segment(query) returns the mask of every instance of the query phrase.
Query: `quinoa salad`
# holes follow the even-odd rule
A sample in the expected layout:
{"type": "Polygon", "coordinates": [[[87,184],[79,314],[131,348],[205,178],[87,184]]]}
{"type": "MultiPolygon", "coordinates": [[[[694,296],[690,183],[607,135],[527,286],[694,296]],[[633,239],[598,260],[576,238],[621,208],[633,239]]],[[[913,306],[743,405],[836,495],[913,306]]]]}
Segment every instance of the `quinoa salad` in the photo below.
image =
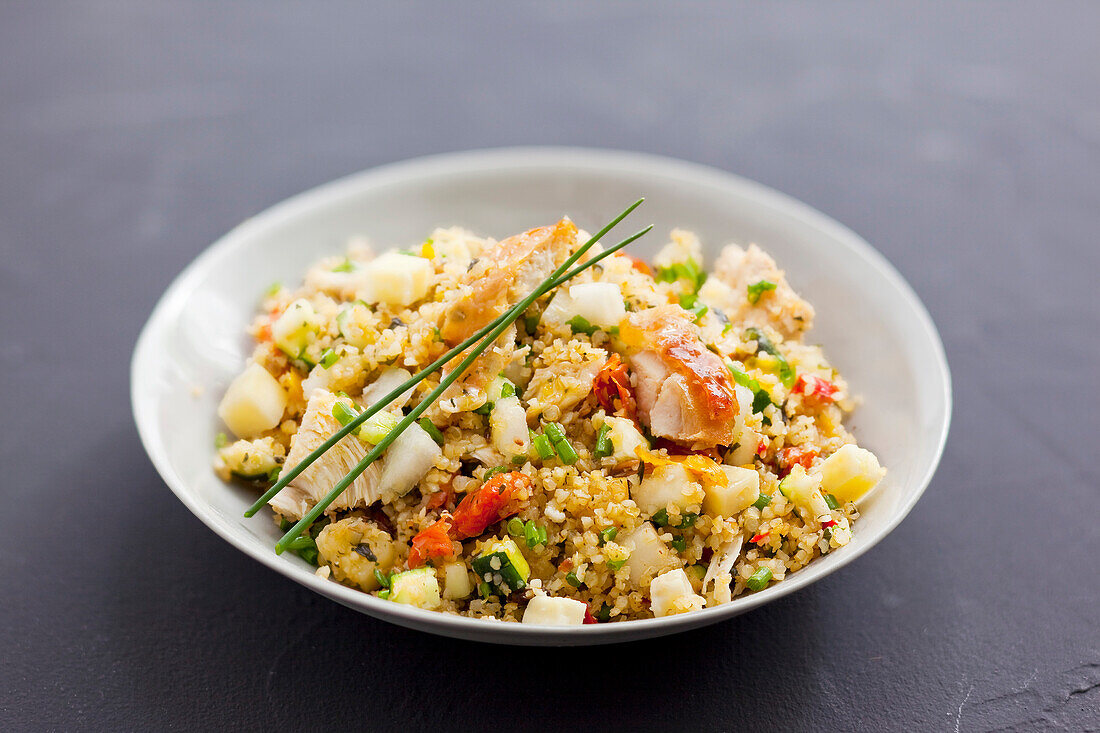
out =
{"type": "MultiPolygon", "coordinates": [[[[858,445],[842,421],[856,403],[844,379],[806,338],[815,309],[798,295],[774,260],[756,245],[728,244],[708,266],[699,239],[690,231],[674,229],[651,263],[616,251],[535,300],[515,320],[503,319],[590,238],[565,219],[497,241],[457,228],[441,228],[408,247],[376,253],[366,241],[352,241],[346,253],[314,263],[298,287],[272,285],[247,333],[256,343],[245,369],[229,384],[217,412],[226,432],[219,433],[213,467],[220,477],[264,490],[304,462],[307,466],[266,502],[281,528],[305,527],[288,547],[326,578],[392,602],[481,619],[557,625],[616,622],[691,612],[761,590],[851,541],[858,501],[886,474],[875,455],[858,445]],[[378,403],[496,318],[504,328],[462,372],[455,357],[384,405],[378,403]],[[328,504],[321,500],[380,443],[385,450],[328,504]],[[375,404],[380,409],[318,457],[310,455],[375,404]],[[459,376],[428,404],[428,395],[458,368],[459,376]],[[398,424],[419,406],[424,412],[401,431],[398,424]],[[306,526],[299,521],[316,508],[319,516],[306,526]]],[[[596,244],[579,263],[603,251],[596,244]]]]}

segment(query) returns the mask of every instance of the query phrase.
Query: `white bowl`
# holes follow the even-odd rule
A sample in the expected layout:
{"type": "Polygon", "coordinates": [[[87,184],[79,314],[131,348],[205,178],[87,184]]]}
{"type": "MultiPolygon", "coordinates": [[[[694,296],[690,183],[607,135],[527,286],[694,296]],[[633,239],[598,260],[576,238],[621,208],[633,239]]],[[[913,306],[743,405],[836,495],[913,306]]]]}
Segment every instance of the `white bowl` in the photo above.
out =
{"type": "Polygon", "coordinates": [[[517,148],[442,155],[376,168],[298,195],[241,224],[204,252],[176,279],[155,308],[140,337],[132,360],[132,402],[136,422],[147,452],[167,484],[199,519],[234,546],[284,575],[348,607],[400,625],[449,636],[501,643],[548,645],[595,644],[652,637],[710,624],[746,612],[797,590],[846,565],[880,541],[906,516],[926,487],[938,463],[948,430],[951,408],[950,377],[940,339],[923,305],[895,269],[856,234],[807,206],[760,185],[711,168],[649,155],[586,149],[517,148]],[[675,226],[697,231],[712,257],[726,242],[757,243],[775,256],[795,287],[815,306],[818,316],[809,340],[818,343],[864,401],[849,422],[861,443],[874,450],[890,473],[863,503],[851,544],[818,560],[764,591],[744,595],[725,605],[675,617],[563,628],[473,620],[386,602],[314,575],[311,566],[291,555],[276,556],[272,548],[280,535],[267,512],[247,520],[242,515],[256,494],[220,481],[210,468],[215,434],[221,429],[214,414],[222,392],[251,350],[244,331],[264,290],[274,281],[298,283],[308,265],[320,256],[342,252],[349,237],[363,234],[382,247],[420,241],[434,226],[456,224],[497,238],[568,215],[592,232],[641,195],[648,201],[607,238],[610,242],[651,222],[656,230],[630,250],[649,257],[675,226]]]}

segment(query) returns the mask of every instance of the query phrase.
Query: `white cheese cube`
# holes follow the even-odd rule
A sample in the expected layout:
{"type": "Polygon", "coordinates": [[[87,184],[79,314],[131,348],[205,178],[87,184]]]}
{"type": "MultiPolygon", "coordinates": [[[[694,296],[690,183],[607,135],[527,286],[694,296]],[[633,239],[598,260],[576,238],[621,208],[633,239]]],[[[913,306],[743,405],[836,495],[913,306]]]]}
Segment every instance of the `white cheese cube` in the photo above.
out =
{"type": "Polygon", "coordinates": [[[726,474],[727,484],[723,486],[708,482],[702,506],[704,512],[711,517],[733,517],[755,502],[759,497],[760,476],[755,469],[732,466],[721,466],[722,470],[726,474]]]}
{"type": "Polygon", "coordinates": [[[870,451],[847,443],[827,458],[820,466],[822,492],[833,494],[841,503],[858,500],[878,484],[887,472],[880,465],[876,456],[870,451]]]}
{"type": "Polygon", "coordinates": [[[287,395],[276,379],[262,365],[253,362],[231,382],[218,408],[218,415],[234,434],[243,438],[251,438],[280,424],[287,402],[287,395]]]}
{"type": "Polygon", "coordinates": [[[640,484],[631,490],[631,497],[643,512],[651,515],[664,508],[669,502],[686,511],[695,511],[704,498],[703,488],[681,464],[674,463],[647,468],[646,474],[640,484]]]}
{"type": "Polygon", "coordinates": [[[688,611],[701,609],[705,603],[705,599],[695,593],[684,570],[676,569],[667,572],[653,579],[650,586],[651,609],[656,617],[660,617],[688,611]]]}
{"type": "Polygon", "coordinates": [[[638,461],[636,449],[640,447],[648,449],[648,442],[630,419],[617,417],[604,417],[604,423],[610,426],[608,437],[612,444],[613,448],[612,458],[619,464],[638,461]]]}
{"type": "Polygon", "coordinates": [[[573,315],[579,315],[593,325],[606,329],[616,326],[627,316],[620,286],[610,283],[582,283],[569,288],[573,315]]]}
{"type": "Polygon", "coordinates": [[[675,566],[678,561],[659,536],[652,524],[645,522],[619,543],[631,552],[625,566],[629,569],[631,583],[636,587],[644,587],[646,580],[665,570],[675,566]]]}
{"type": "Polygon", "coordinates": [[[528,602],[521,623],[558,626],[571,625],[582,625],[587,608],[583,602],[568,598],[537,595],[528,602]]]}
{"type": "Polygon", "coordinates": [[[387,252],[368,263],[365,269],[365,283],[360,295],[363,300],[372,304],[380,303],[396,307],[405,307],[425,297],[431,285],[433,270],[431,262],[424,258],[393,252],[387,252]]]}

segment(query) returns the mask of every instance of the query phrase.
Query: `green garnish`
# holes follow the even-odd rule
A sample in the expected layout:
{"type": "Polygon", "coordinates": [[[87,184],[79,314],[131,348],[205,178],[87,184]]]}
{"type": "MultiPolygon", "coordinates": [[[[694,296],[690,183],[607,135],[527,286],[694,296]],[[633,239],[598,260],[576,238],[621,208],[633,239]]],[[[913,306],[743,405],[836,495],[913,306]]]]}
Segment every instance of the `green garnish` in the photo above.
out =
{"type": "Polygon", "coordinates": [[[709,307],[702,303],[697,303],[688,310],[693,313],[693,322],[698,323],[709,311],[709,307]]]}
{"type": "Polygon", "coordinates": [[[605,422],[600,428],[598,432],[593,455],[597,458],[609,457],[613,452],[613,446],[609,436],[611,430],[611,426],[605,422]]]}
{"type": "Polygon", "coordinates": [[[535,333],[541,317],[538,313],[526,315],[524,319],[524,326],[527,334],[533,336],[535,333]]]}
{"type": "Polygon", "coordinates": [[[532,442],[537,453],[540,459],[545,460],[555,457],[556,453],[550,440],[546,435],[540,434],[534,437],[532,442]]]}
{"type": "Polygon", "coordinates": [[[605,601],[594,615],[598,622],[605,623],[610,620],[610,615],[611,607],[605,601]]]}
{"type": "Polygon", "coordinates": [[[830,493],[824,494],[824,499],[826,503],[830,510],[834,510],[838,509],[840,505],[837,499],[834,495],[830,493]]]}
{"type": "Polygon", "coordinates": [[[608,560],[607,564],[613,571],[617,571],[622,568],[625,563],[627,559],[623,558],[624,559],[608,560]]]}
{"type": "Polygon", "coordinates": [[[686,549],[686,540],[682,537],[671,540],[670,545],[679,553],[683,553],[686,549]]]}
{"type": "Polygon", "coordinates": [[[685,528],[692,527],[697,520],[699,515],[696,513],[686,512],[681,515],[681,521],[678,527],[685,528]]]}
{"type": "Polygon", "coordinates": [[[617,534],[618,529],[614,527],[610,527],[600,531],[600,546],[614,540],[617,534]]]}
{"type": "Polygon", "coordinates": [[[355,266],[349,258],[345,258],[344,262],[337,266],[333,268],[332,272],[350,272],[354,270],[355,266]]]}
{"type": "Polygon", "coordinates": [[[509,381],[504,381],[501,387],[501,398],[505,398],[513,396],[516,394],[516,389],[514,384],[509,381]]]}
{"type": "Polygon", "coordinates": [[[753,413],[761,413],[768,405],[773,403],[768,392],[760,385],[759,381],[753,378],[749,377],[746,373],[741,371],[728,360],[725,361],[728,370],[730,371],[736,383],[747,388],[754,393],[752,408],[753,413]]]}
{"type": "Polygon", "coordinates": [[[765,494],[760,494],[757,500],[751,505],[760,510],[761,510],[770,504],[772,500],[772,496],[765,494]]]}
{"type": "Polygon", "coordinates": [[[481,406],[471,411],[476,414],[485,415],[489,415],[491,411],[494,404],[492,401],[487,401],[481,406]]]}
{"type": "Polygon", "coordinates": [[[382,573],[379,569],[375,568],[373,572],[375,578],[381,587],[386,588],[390,588],[391,582],[391,578],[389,575],[382,573]]]}
{"type": "Polygon", "coordinates": [[[220,449],[224,447],[228,444],[228,438],[227,434],[223,432],[218,432],[215,437],[214,444],[216,449],[220,449]]]}
{"type": "Polygon", "coordinates": [[[287,485],[347,435],[372,416],[453,359],[470,349],[456,367],[447,373],[436,387],[430,392],[346,475],[323,497],[276,543],[275,550],[278,555],[332,504],[374,461],[378,459],[406,428],[419,418],[456,381],[463,376],[473,363],[523,313],[540,297],[648,232],[651,225],[591,258],[581,266],[572,267],[597,241],[643,202],[640,198],[574,252],[537,287],[512,308],[397,387],[359,415],[354,421],[344,426],[288,471],[245,512],[245,517],[253,516],[287,485]]]}
{"type": "Polygon", "coordinates": [[[487,482],[490,478],[496,474],[505,472],[509,469],[505,466],[496,466],[486,470],[483,474],[482,478],[483,482],[487,482]]]}
{"type": "Polygon", "coordinates": [[[665,527],[669,524],[668,515],[666,509],[662,508],[652,515],[651,520],[653,524],[659,527],[665,527]]]}
{"type": "Polygon", "coordinates": [[[441,431],[433,424],[429,418],[423,417],[418,422],[419,425],[437,444],[442,445],[444,442],[444,437],[441,431]]]}
{"type": "Polygon", "coordinates": [[[564,431],[558,423],[547,423],[544,428],[544,432],[550,439],[553,443],[557,443],[566,439],[564,431]]]}
{"type": "Polygon", "coordinates": [[[772,578],[772,571],[767,567],[758,569],[746,582],[746,586],[753,591],[758,591],[764,589],[768,585],[772,578]]]}
{"type": "Polygon", "coordinates": [[[573,447],[566,439],[554,444],[554,447],[561,461],[567,465],[571,465],[578,460],[578,455],[573,447]]]}
{"type": "Polygon", "coordinates": [[[582,316],[579,315],[575,316],[567,322],[574,334],[581,333],[587,335],[591,335],[599,329],[582,316]]]}
{"type": "Polygon", "coordinates": [[[271,297],[278,293],[283,287],[282,283],[278,281],[274,281],[265,291],[265,297],[271,297]]]}
{"type": "Polygon", "coordinates": [[[375,445],[381,443],[397,426],[400,421],[397,414],[386,412],[379,412],[361,425],[359,432],[360,437],[375,445]]]}
{"type": "Polygon", "coordinates": [[[675,282],[682,279],[689,281],[693,292],[697,292],[705,281],[707,276],[699,264],[692,259],[685,262],[678,262],[668,267],[659,268],[656,277],[657,282],[675,282]]]}
{"type": "Polygon", "coordinates": [[[747,297],[750,304],[756,304],[764,292],[776,290],[777,284],[766,280],[761,280],[747,286],[747,297]]]}
{"type": "Polygon", "coordinates": [[[788,388],[793,387],[796,377],[795,371],[791,366],[775,344],[756,327],[749,327],[745,332],[748,337],[757,342],[758,346],[758,352],[763,351],[774,357],[778,363],[780,381],[788,388]]]}
{"type": "Polygon", "coordinates": [[[331,368],[338,360],[339,356],[335,350],[331,348],[327,348],[321,355],[319,363],[326,370],[331,368]]]}
{"type": "Polygon", "coordinates": [[[578,588],[582,585],[582,581],[578,577],[575,572],[571,571],[566,575],[566,582],[573,587],[578,588]]]}
{"type": "Polygon", "coordinates": [[[385,589],[378,592],[377,597],[383,600],[389,600],[391,593],[391,589],[385,589]]]}
{"type": "Polygon", "coordinates": [[[340,401],[334,403],[332,410],[333,417],[345,427],[353,423],[359,415],[353,408],[340,401]]]}
{"type": "Polygon", "coordinates": [[[506,527],[508,534],[514,537],[521,537],[525,536],[525,525],[523,521],[517,517],[512,517],[507,523],[506,527]]]}

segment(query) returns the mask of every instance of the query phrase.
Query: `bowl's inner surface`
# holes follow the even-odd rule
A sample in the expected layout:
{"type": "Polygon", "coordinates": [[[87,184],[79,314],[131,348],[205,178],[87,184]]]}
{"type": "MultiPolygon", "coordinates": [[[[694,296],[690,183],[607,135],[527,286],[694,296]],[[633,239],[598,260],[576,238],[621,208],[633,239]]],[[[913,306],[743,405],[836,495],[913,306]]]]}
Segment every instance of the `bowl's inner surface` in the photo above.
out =
{"type": "MultiPolygon", "coordinates": [[[[693,176],[690,166],[615,155],[600,159],[576,153],[540,154],[468,156],[464,165],[416,163],[347,181],[276,208],[232,233],[188,270],[169,292],[144,335],[133,364],[135,409],[145,442],[166,479],[193,509],[204,504],[213,515],[205,520],[251,553],[269,553],[279,535],[268,514],[246,521],[241,514],[255,494],[220,482],[210,469],[214,436],[221,429],[214,414],[220,395],[252,349],[244,331],[264,290],[275,280],[296,285],[312,260],[342,251],[350,237],[366,235],[378,250],[421,241],[436,225],[457,225],[498,238],[569,215],[583,228],[593,232],[640,195],[648,201],[607,237],[608,244],[652,222],[655,230],[629,250],[642,257],[652,256],[674,226],[696,231],[711,259],[726,242],[756,243],[774,256],[795,287],[817,308],[817,318],[806,339],[823,345],[827,356],[864,401],[848,422],[862,444],[876,452],[890,474],[862,506],[852,546],[819,560],[775,587],[821,576],[865,543],[873,543],[910,505],[936,463],[948,416],[947,377],[934,332],[930,332],[919,305],[879,258],[850,243],[852,235],[822,217],[754,185],[704,170],[693,176]]],[[[469,635],[482,637],[503,625],[483,625],[469,635]]],[[[297,558],[285,557],[280,562],[308,567],[297,558]]],[[[340,595],[338,601],[357,603],[352,596],[340,595]]]]}

